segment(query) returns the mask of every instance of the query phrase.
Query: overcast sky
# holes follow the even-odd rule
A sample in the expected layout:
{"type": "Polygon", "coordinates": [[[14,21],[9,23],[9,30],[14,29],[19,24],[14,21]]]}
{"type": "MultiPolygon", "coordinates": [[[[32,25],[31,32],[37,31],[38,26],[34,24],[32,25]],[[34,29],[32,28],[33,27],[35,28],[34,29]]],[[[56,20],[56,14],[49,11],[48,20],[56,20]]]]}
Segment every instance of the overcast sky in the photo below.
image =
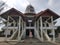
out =
{"type": "MultiPolygon", "coordinates": [[[[5,3],[6,1],[6,3],[9,7],[13,7],[20,11],[24,13],[27,6],[27,5],[31,4],[35,9],[35,10],[37,13],[48,8],[50,9],[59,15],[60,15],[60,0],[3,0],[5,3]]],[[[60,19],[58,19],[58,21],[57,25],[60,25],[60,19]]]]}

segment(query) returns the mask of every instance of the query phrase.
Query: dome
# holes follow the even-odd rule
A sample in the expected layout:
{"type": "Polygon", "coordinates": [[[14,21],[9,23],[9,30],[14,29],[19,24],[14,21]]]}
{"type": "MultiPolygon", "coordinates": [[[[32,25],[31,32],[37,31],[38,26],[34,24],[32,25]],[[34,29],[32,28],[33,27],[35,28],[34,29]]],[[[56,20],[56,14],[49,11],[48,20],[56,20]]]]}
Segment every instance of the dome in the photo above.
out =
{"type": "Polygon", "coordinates": [[[25,13],[35,13],[35,10],[33,6],[32,5],[28,5],[25,11],[25,13]]]}

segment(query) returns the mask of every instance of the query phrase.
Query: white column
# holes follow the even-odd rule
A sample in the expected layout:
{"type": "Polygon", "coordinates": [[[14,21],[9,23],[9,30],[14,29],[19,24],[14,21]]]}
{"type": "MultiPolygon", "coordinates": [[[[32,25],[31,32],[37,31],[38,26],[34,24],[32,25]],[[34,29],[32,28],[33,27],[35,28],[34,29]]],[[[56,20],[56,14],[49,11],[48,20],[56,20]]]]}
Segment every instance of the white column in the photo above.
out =
{"type": "Polygon", "coordinates": [[[9,18],[9,17],[8,15],[7,22],[7,30],[5,30],[6,32],[5,31],[6,35],[6,37],[5,35],[7,41],[8,30],[9,18]]]}
{"type": "Polygon", "coordinates": [[[15,21],[13,21],[13,26],[14,24],[13,28],[14,26],[13,30],[13,34],[15,30],[15,21]]]}
{"type": "Polygon", "coordinates": [[[36,24],[38,22],[35,22],[35,28],[34,30],[36,38],[37,38],[41,41],[42,41],[39,34],[37,29],[36,28],[37,25],[36,24]]]}
{"type": "MultiPolygon", "coordinates": [[[[55,32],[54,28],[52,29],[53,35],[53,41],[55,41],[55,32]]],[[[54,27],[53,18],[51,15],[51,19],[52,27],[54,27]]]]}
{"type": "Polygon", "coordinates": [[[37,35],[35,30],[37,30],[36,23],[35,21],[35,25],[33,26],[35,26],[34,30],[34,34],[37,39],[37,35]]]}
{"type": "Polygon", "coordinates": [[[20,26],[21,22],[20,21],[21,21],[21,17],[19,16],[19,26],[18,35],[18,39],[19,41],[20,33],[20,26]]]}
{"type": "Polygon", "coordinates": [[[42,17],[40,17],[40,22],[41,28],[40,26],[41,32],[41,39],[43,42],[43,26],[42,21],[42,17]]]}
{"type": "MultiPolygon", "coordinates": [[[[21,41],[22,36],[23,36],[26,30],[25,30],[25,24],[24,24],[24,30],[23,29],[21,35],[20,34],[19,41],[21,41]]],[[[25,22],[24,22],[25,23],[25,22]]]]}
{"type": "MultiPolygon", "coordinates": [[[[37,28],[38,34],[40,33],[39,30],[39,20],[38,18],[37,24],[37,28]]],[[[39,34],[39,36],[40,36],[40,35],[39,34]]]]}
{"type": "MultiPolygon", "coordinates": [[[[24,29],[24,23],[22,18],[21,21],[22,19],[21,25],[22,23],[22,30],[21,33],[24,29]]],[[[25,38],[26,33],[24,32],[23,38],[25,38]]]]}
{"type": "Polygon", "coordinates": [[[39,21],[39,32],[40,38],[41,36],[40,31],[41,33],[40,28],[40,18],[39,21]]]}
{"type": "Polygon", "coordinates": [[[37,22],[39,21],[36,21],[36,30],[38,30],[38,23],[37,22]]]}
{"type": "MultiPolygon", "coordinates": [[[[45,37],[47,38],[47,41],[51,41],[51,39],[48,35],[47,30],[46,28],[43,32],[45,37]]],[[[45,27],[47,27],[46,23],[44,23],[45,27]]]]}
{"type": "MultiPolygon", "coordinates": [[[[45,27],[47,27],[46,23],[44,23],[45,27]]],[[[47,34],[47,29],[45,29],[46,31],[47,34]]]]}
{"type": "Polygon", "coordinates": [[[27,23],[23,22],[24,26],[23,24],[24,28],[22,29],[25,30],[25,33],[24,31],[26,37],[26,31],[25,27],[26,29],[26,24],[27,23]]]}

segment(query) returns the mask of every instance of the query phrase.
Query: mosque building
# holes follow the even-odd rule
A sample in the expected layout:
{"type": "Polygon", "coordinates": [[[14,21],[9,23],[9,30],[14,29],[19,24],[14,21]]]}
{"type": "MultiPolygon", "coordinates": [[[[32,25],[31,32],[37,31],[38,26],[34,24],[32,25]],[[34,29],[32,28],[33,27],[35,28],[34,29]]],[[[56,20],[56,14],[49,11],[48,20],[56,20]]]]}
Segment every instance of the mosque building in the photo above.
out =
{"type": "Polygon", "coordinates": [[[15,40],[20,41],[25,39],[26,38],[35,38],[41,41],[47,40],[48,41],[55,41],[55,34],[56,36],[55,31],[57,28],[55,25],[54,20],[58,19],[60,16],[58,15],[54,12],[49,9],[47,9],[38,13],[37,14],[33,6],[32,5],[28,5],[25,11],[25,13],[23,13],[14,8],[12,8],[0,15],[0,16],[6,20],[7,21],[3,23],[5,23],[5,25],[2,29],[4,30],[4,33],[6,40],[15,40]],[[52,38],[50,35],[52,32],[52,38]]]}

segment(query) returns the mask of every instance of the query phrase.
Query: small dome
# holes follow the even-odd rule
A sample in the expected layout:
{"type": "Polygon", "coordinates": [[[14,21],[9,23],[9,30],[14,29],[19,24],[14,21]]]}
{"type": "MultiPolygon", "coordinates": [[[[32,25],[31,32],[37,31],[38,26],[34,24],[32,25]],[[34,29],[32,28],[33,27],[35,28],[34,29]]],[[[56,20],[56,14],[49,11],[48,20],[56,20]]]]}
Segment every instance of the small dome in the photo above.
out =
{"type": "Polygon", "coordinates": [[[34,7],[32,5],[28,5],[25,11],[25,13],[35,13],[34,7]]]}

